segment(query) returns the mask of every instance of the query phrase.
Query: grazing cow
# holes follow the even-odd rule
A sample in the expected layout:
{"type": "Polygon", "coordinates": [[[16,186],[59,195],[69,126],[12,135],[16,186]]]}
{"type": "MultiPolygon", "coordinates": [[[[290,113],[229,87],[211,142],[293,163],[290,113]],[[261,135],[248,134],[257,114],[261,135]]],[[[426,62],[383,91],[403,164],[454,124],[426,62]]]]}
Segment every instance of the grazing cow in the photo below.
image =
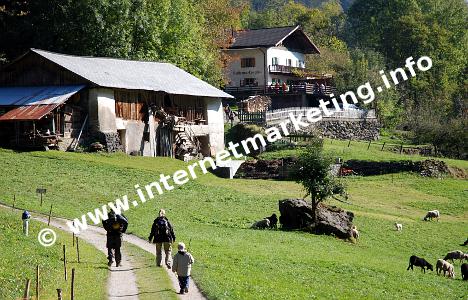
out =
{"type": "Polygon", "coordinates": [[[428,211],[425,217],[424,216],[424,221],[431,220],[434,218],[436,218],[438,222],[439,221],[440,215],[439,211],[437,210],[431,210],[433,211],[428,211]]]}
{"type": "Polygon", "coordinates": [[[424,271],[425,274],[426,269],[425,269],[427,266],[427,269],[433,271],[433,266],[423,258],[420,258],[414,255],[410,257],[409,261],[409,265],[407,269],[408,271],[411,267],[411,270],[413,270],[413,266],[418,266],[422,268],[421,272],[422,271],[424,271]]]}
{"type": "Polygon", "coordinates": [[[466,263],[465,263],[461,265],[461,275],[463,280],[468,280],[468,264],[466,263]]]}
{"type": "Polygon", "coordinates": [[[251,227],[251,228],[258,229],[265,229],[270,227],[270,221],[268,219],[265,219],[258,221],[254,223],[251,227]]]}
{"type": "Polygon", "coordinates": [[[268,219],[270,223],[269,227],[272,228],[277,228],[278,219],[276,214],[274,212],[270,217],[264,218],[267,219],[268,219]]]}
{"type": "Polygon", "coordinates": [[[464,246],[468,245],[468,237],[465,242],[462,244],[459,245],[464,246]]]}
{"type": "Polygon", "coordinates": [[[396,230],[398,231],[402,231],[402,224],[396,223],[395,224],[396,230]]]}
{"type": "Polygon", "coordinates": [[[461,263],[464,258],[464,254],[463,252],[459,250],[454,250],[456,251],[449,252],[444,258],[444,260],[451,260],[453,264],[454,260],[455,259],[459,259],[461,263]]]}
{"type": "Polygon", "coordinates": [[[446,272],[449,278],[454,278],[455,274],[454,273],[454,269],[453,265],[446,261],[441,259],[438,259],[436,265],[436,271],[439,276],[443,270],[444,276],[445,278],[446,272]]]}

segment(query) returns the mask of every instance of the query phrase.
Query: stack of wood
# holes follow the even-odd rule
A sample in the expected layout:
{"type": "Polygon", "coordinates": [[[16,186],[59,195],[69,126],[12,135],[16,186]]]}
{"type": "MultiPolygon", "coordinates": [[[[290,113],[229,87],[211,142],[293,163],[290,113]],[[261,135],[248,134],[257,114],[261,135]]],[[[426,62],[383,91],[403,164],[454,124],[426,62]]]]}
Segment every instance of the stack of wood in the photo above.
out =
{"type": "Polygon", "coordinates": [[[270,107],[272,102],[270,97],[261,95],[256,95],[258,96],[252,96],[247,99],[243,100],[239,102],[239,109],[244,112],[250,113],[266,111],[270,107]]]}

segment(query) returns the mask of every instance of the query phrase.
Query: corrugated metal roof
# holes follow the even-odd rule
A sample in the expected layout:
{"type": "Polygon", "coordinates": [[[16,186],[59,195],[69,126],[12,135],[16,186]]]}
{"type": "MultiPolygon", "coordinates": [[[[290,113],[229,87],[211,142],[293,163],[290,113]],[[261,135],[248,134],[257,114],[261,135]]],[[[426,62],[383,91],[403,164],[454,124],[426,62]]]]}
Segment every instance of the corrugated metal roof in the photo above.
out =
{"type": "Polygon", "coordinates": [[[163,63],[125,60],[109,58],[87,57],[83,57],[60,54],[50,52],[36,49],[30,50],[49,60],[94,83],[99,86],[105,87],[138,90],[162,91],[171,94],[199,96],[222,98],[233,98],[232,96],[199,79],[183,70],[169,63],[163,63]]]}
{"type": "Polygon", "coordinates": [[[43,105],[28,105],[22,106],[15,108],[0,116],[0,121],[25,121],[38,120],[42,118],[56,108],[60,104],[45,104],[43,105]]]}
{"type": "Polygon", "coordinates": [[[36,105],[59,104],[63,103],[74,94],[86,86],[82,85],[74,85],[72,86],[46,86],[24,87],[0,87],[0,106],[8,106],[31,105],[36,105]]]}

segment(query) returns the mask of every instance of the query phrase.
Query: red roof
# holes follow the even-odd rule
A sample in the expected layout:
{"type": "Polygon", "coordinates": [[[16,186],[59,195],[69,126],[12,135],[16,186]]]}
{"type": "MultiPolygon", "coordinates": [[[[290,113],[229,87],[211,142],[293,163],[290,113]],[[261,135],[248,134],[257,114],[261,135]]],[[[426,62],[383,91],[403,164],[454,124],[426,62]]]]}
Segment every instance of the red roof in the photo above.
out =
{"type": "Polygon", "coordinates": [[[0,116],[0,121],[25,121],[38,120],[42,118],[56,108],[59,104],[48,104],[46,105],[30,105],[22,106],[15,108],[0,116]]]}

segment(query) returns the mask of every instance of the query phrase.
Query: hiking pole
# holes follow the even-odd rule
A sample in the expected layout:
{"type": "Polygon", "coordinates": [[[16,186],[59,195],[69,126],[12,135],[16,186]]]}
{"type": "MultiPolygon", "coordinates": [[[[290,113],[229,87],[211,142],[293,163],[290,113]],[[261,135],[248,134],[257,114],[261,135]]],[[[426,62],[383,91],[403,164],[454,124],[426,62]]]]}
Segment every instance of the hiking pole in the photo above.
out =
{"type": "Polygon", "coordinates": [[[189,251],[191,243],[192,238],[190,238],[189,243],[187,249],[187,253],[189,251]]]}

